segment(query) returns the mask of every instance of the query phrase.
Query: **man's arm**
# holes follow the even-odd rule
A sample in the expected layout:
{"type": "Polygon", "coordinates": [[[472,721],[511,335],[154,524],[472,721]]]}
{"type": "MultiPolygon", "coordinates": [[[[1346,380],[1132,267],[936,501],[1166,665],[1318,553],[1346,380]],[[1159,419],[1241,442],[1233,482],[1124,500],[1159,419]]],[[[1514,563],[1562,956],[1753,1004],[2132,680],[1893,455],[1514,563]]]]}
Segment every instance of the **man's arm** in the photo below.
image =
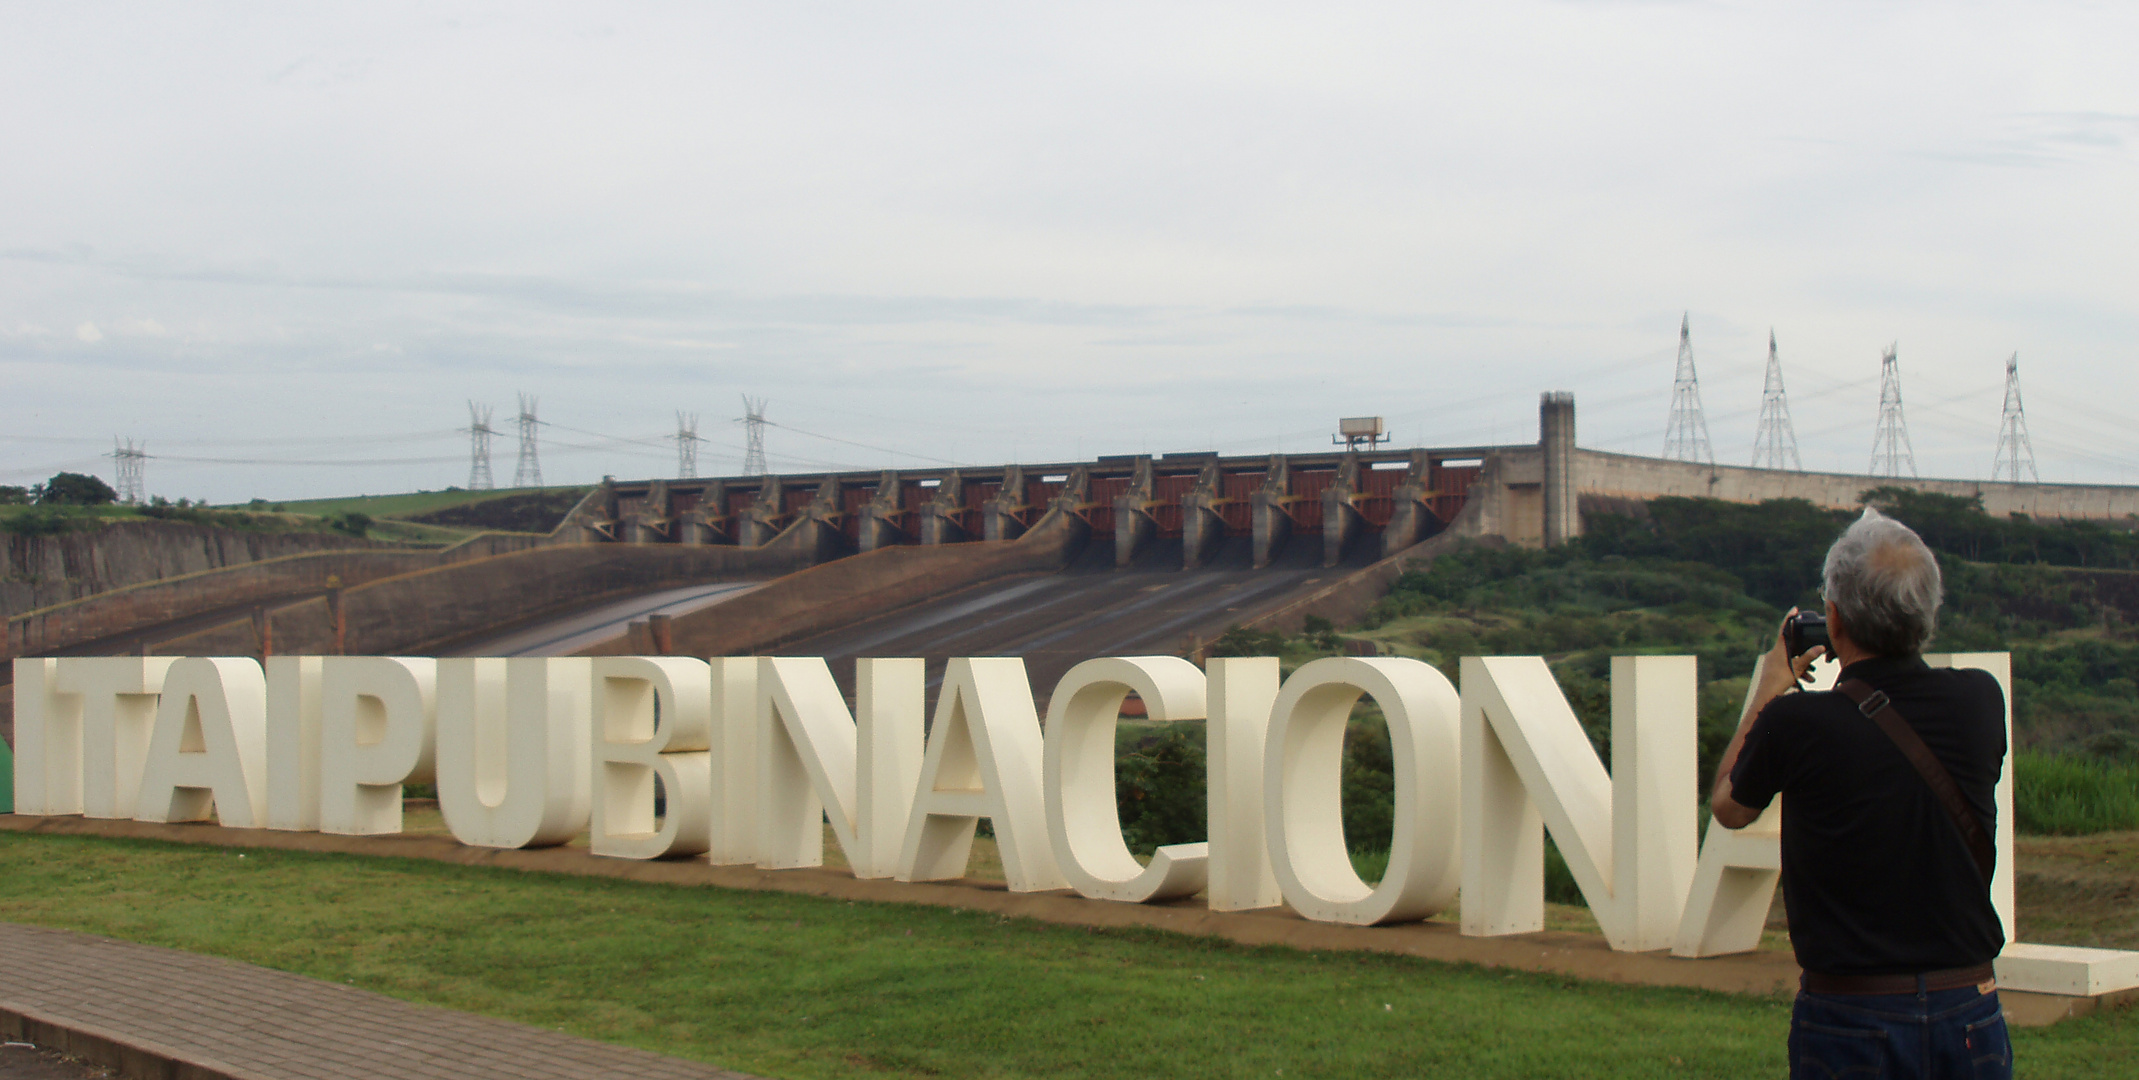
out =
{"type": "Polygon", "coordinates": [[[1792,688],[1825,650],[1816,646],[1801,657],[1793,659],[1788,656],[1784,633],[1779,629],[1775,645],[1760,660],[1754,676],[1758,689],[1749,703],[1721,759],[1712,785],[1711,808],[1714,817],[1728,829],[1742,828],[1756,820],[1762,811],[1739,804],[1734,798],[1730,777],[1740,755],[1748,732],[1767,705],[1783,693],[1792,688]]]}

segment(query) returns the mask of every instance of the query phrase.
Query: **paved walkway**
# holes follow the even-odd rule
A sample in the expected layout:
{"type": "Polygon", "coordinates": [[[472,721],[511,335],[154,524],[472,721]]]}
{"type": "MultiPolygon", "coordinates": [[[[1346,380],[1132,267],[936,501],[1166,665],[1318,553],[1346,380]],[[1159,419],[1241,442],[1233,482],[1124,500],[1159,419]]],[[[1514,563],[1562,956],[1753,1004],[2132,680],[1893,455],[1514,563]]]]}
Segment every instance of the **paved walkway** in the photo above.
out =
{"type": "Polygon", "coordinates": [[[439,1008],[414,1005],[358,989],[227,960],[53,929],[0,923],[0,1027],[18,1039],[26,1029],[45,1033],[35,1040],[92,1060],[120,1065],[121,1075],[145,1075],[159,1060],[193,1066],[154,1074],[238,1080],[491,1080],[753,1080],[744,1074],[541,1029],[439,1008]]]}

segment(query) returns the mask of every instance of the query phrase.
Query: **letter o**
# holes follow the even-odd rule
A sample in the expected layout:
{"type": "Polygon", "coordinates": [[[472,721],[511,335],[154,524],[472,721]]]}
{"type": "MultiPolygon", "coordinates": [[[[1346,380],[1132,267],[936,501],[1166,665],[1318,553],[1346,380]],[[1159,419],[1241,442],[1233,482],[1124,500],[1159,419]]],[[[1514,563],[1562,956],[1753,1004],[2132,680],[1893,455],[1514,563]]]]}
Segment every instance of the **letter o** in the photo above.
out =
{"type": "Polygon", "coordinates": [[[1414,659],[1331,657],[1305,664],[1284,684],[1275,703],[1265,750],[1265,811],[1272,866],[1286,901],[1304,917],[1320,921],[1363,925],[1423,919],[1444,908],[1454,899],[1460,880],[1459,781],[1460,701],[1456,690],[1436,668],[1414,659]],[[1343,738],[1352,707],[1363,696],[1374,698],[1387,719],[1394,759],[1395,817],[1389,866],[1379,886],[1369,888],[1352,867],[1344,838],[1340,798],[1343,738]]]}

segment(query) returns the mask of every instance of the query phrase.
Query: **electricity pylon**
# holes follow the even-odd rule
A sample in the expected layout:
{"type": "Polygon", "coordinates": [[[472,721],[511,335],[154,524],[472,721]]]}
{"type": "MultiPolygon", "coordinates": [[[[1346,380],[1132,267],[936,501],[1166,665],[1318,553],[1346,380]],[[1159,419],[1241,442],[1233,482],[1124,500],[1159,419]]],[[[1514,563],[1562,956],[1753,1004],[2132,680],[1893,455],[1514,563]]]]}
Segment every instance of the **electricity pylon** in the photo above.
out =
{"type": "Polygon", "coordinates": [[[2027,430],[2017,372],[2017,352],[2006,364],[2007,379],[1999,442],[1992,477],[1993,482],[2003,479],[2016,484],[2023,481],[2023,471],[2027,482],[2040,482],[2027,430]]]}
{"type": "Polygon", "coordinates": [[[1803,471],[1787,404],[1775,336],[1772,328],[1761,407],[1752,460],[1752,467],[1803,471]]]}
{"type": "Polygon", "coordinates": [[[494,480],[491,464],[491,444],[496,432],[491,426],[492,408],[486,405],[479,406],[471,400],[468,404],[471,422],[467,430],[471,436],[471,468],[468,484],[468,490],[494,490],[494,480]]]}
{"type": "Polygon", "coordinates": [[[1714,458],[1700,400],[1690,336],[1690,316],[1683,318],[1670,416],[1668,421],[1664,459],[1713,464],[1714,458]]]}
{"type": "Polygon", "coordinates": [[[114,458],[118,501],[135,506],[144,501],[145,447],[137,447],[131,438],[121,442],[115,438],[114,458]]]}
{"type": "Polygon", "coordinates": [[[542,487],[543,483],[537,449],[537,427],[540,422],[536,416],[537,398],[521,392],[519,398],[519,413],[517,417],[519,452],[514,481],[515,488],[542,487]]]}
{"type": "Polygon", "coordinates": [[[1904,419],[1898,360],[1898,342],[1883,353],[1882,360],[1880,408],[1869,475],[1899,478],[1905,474],[1912,479],[1918,475],[1904,419]]]}
{"type": "Polygon", "coordinates": [[[694,413],[687,414],[679,410],[677,414],[677,431],[674,437],[677,443],[678,465],[677,478],[686,479],[697,476],[697,444],[703,440],[697,435],[698,415],[694,413]]]}
{"type": "Polygon", "coordinates": [[[746,425],[746,451],[743,466],[744,476],[763,476],[769,474],[764,448],[764,437],[766,398],[753,399],[744,394],[745,415],[742,419],[746,425]]]}

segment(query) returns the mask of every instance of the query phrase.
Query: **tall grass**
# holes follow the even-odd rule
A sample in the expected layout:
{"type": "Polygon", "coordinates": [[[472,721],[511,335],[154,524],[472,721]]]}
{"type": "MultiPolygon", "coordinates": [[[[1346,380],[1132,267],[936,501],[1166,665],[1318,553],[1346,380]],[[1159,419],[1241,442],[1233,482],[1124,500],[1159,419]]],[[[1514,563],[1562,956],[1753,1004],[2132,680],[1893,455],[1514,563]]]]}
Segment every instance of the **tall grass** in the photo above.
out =
{"type": "Polygon", "coordinates": [[[2077,835],[2110,831],[2139,830],[2139,762],[2121,762],[2092,757],[2021,751],[2014,757],[2015,825],[2020,833],[2040,835],[2077,835]]]}

